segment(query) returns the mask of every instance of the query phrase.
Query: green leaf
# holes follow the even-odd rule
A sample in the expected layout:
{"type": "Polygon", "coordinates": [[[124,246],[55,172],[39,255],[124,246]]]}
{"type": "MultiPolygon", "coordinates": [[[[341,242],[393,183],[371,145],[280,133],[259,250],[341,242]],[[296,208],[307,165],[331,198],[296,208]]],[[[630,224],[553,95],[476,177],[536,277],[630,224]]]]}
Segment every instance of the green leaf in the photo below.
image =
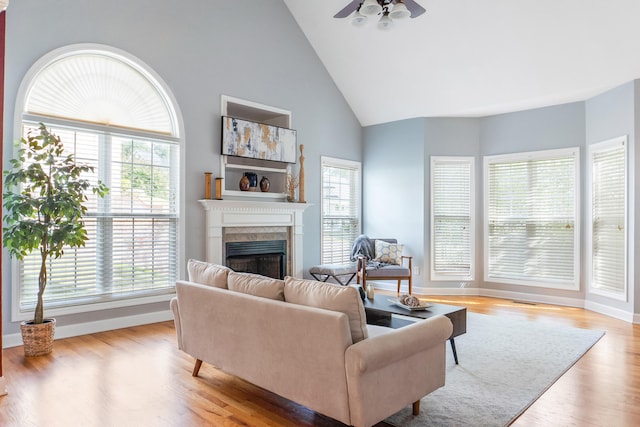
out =
{"type": "MultiPolygon", "coordinates": [[[[94,167],[87,164],[77,163],[74,154],[64,155],[64,144],[60,138],[50,132],[44,124],[40,123],[37,135],[30,132],[18,142],[17,156],[9,161],[11,168],[3,172],[4,180],[3,204],[5,211],[3,218],[5,225],[2,230],[3,236],[3,245],[7,248],[10,255],[18,259],[22,259],[37,249],[40,253],[43,261],[51,257],[58,258],[64,255],[64,247],[83,247],[89,238],[82,219],[87,210],[83,203],[88,200],[87,195],[88,190],[103,198],[108,192],[108,188],[101,182],[93,186],[87,179],[82,178],[83,174],[95,171],[94,167]]],[[[46,263],[43,262],[40,277],[47,278],[46,263]]],[[[37,307],[42,308],[42,293],[39,293],[37,307]]],[[[47,283],[39,283],[39,289],[44,290],[47,283]]]]}

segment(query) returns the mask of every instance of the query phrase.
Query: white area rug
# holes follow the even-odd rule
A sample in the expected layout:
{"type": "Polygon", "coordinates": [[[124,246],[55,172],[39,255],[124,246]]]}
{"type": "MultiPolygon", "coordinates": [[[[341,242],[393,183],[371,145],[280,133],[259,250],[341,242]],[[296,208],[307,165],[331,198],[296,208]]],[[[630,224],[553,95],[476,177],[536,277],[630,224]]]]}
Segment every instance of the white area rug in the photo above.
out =
{"type": "Polygon", "coordinates": [[[416,417],[412,415],[410,406],[384,421],[390,424],[404,427],[447,426],[466,426],[483,427],[508,425],[523,412],[603,336],[604,332],[574,328],[553,326],[504,317],[467,313],[467,333],[455,338],[460,365],[455,365],[449,343],[447,343],[447,358],[446,385],[422,399],[420,415],[416,417]]]}

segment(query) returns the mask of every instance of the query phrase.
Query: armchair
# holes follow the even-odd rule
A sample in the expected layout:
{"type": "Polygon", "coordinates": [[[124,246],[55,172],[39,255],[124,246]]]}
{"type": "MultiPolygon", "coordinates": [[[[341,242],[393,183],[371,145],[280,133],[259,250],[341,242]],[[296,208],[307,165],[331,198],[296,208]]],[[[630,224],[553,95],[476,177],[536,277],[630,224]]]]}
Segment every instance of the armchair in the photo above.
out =
{"type": "MultiPolygon", "coordinates": [[[[362,285],[366,290],[368,280],[397,280],[397,292],[400,293],[401,281],[408,280],[408,293],[412,294],[412,256],[400,255],[400,265],[386,263],[371,265],[367,264],[367,257],[363,255],[357,255],[357,271],[356,273],[357,283],[362,285]]],[[[370,239],[374,248],[376,240],[392,244],[397,244],[397,239],[370,239]]],[[[380,255],[376,253],[376,259],[380,255]]]]}

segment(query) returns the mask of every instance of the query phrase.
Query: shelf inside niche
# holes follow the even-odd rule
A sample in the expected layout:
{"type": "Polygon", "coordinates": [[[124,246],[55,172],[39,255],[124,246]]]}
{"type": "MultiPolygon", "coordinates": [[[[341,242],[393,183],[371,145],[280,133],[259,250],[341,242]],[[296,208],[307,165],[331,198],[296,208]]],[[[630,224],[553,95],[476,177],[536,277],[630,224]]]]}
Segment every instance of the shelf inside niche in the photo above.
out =
{"type": "Polygon", "coordinates": [[[242,169],[246,171],[257,171],[279,173],[287,173],[288,169],[288,164],[266,160],[245,158],[227,156],[223,156],[223,160],[225,168],[230,169],[242,169]]]}
{"type": "MultiPolygon", "coordinates": [[[[221,155],[221,175],[224,179],[223,188],[223,195],[231,196],[235,198],[251,198],[273,200],[286,200],[286,176],[290,169],[291,164],[262,159],[256,159],[241,157],[221,155]],[[271,184],[271,190],[267,193],[239,191],[238,183],[244,172],[253,172],[259,174],[258,181],[262,175],[267,176],[271,184]]],[[[251,121],[287,128],[291,128],[291,112],[283,109],[222,95],[221,100],[221,111],[223,116],[229,116],[251,121]]]]}

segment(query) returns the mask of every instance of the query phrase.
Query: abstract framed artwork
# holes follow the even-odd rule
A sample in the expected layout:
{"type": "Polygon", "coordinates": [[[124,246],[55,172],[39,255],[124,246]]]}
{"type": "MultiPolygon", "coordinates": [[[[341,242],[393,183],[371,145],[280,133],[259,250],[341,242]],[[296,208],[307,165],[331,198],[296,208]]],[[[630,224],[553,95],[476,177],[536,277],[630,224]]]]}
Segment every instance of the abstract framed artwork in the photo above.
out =
{"type": "Polygon", "coordinates": [[[296,141],[297,135],[296,130],[269,125],[226,116],[222,116],[222,145],[221,154],[225,155],[290,163],[296,163],[296,141]]]}

